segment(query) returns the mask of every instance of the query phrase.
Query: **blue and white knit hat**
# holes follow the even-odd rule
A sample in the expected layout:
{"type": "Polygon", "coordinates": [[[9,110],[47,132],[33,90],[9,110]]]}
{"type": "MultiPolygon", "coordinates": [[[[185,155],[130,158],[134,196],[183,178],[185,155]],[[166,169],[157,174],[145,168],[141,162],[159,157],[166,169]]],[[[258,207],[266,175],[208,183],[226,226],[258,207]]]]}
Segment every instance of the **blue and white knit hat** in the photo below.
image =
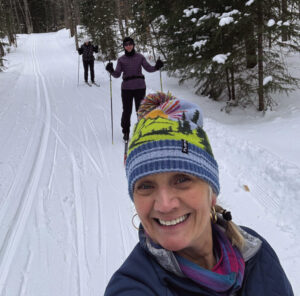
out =
{"type": "Polygon", "coordinates": [[[218,195],[220,190],[219,180],[218,165],[214,158],[207,136],[203,128],[203,119],[201,110],[197,105],[174,97],[169,94],[159,92],[154,94],[149,94],[142,102],[138,112],[138,122],[135,126],[133,136],[130,141],[127,160],[126,161],[126,172],[128,183],[129,195],[133,201],[133,192],[136,181],[145,176],[165,172],[180,172],[192,174],[206,181],[212,188],[214,192],[218,195]]]}

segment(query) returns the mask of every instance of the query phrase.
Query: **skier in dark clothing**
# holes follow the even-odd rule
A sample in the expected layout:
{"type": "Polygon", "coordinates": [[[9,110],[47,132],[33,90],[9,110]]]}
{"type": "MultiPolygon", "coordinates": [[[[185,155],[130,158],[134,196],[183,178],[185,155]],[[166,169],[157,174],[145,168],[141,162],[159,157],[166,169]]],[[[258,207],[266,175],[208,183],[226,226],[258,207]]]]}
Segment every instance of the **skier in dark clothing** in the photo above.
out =
{"type": "Polygon", "coordinates": [[[93,46],[89,39],[85,39],[84,42],[84,43],[78,50],[79,55],[82,55],[83,64],[84,68],[84,78],[86,83],[88,83],[88,68],[90,68],[91,82],[94,83],[95,83],[94,78],[95,80],[94,67],[94,57],[93,52],[97,53],[98,51],[98,46],[93,46]]]}
{"type": "Polygon", "coordinates": [[[121,124],[123,135],[124,141],[128,141],[129,137],[130,129],[130,119],[132,111],[133,98],[135,101],[135,108],[137,113],[140,104],[145,95],[146,91],[146,86],[143,73],[142,75],[142,67],[148,72],[154,72],[158,70],[163,67],[163,63],[161,60],[157,60],[155,66],[151,66],[146,60],[142,54],[136,52],[134,48],[134,41],[131,37],[126,37],[123,41],[123,47],[126,53],[118,59],[116,69],[114,70],[112,61],[106,65],[106,69],[112,76],[116,78],[120,77],[120,76],[123,71],[123,80],[121,90],[122,101],[123,107],[123,111],[121,120],[121,124]]]}

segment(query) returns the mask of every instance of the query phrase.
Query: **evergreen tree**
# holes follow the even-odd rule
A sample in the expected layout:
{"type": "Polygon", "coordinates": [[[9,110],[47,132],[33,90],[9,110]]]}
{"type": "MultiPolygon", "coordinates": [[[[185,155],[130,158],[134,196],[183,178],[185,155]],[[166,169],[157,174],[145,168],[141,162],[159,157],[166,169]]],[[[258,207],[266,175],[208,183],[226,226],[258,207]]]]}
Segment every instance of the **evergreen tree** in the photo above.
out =
{"type": "MultiPolygon", "coordinates": [[[[231,106],[241,105],[245,106],[254,99],[257,93],[259,97],[259,111],[268,108],[260,103],[270,96],[272,91],[287,91],[297,85],[297,81],[287,73],[284,61],[281,56],[275,54],[278,50],[277,46],[284,46],[279,41],[278,34],[281,30],[274,34],[272,47],[276,49],[266,51],[267,46],[266,21],[271,15],[280,15],[280,8],[277,1],[237,1],[215,1],[211,2],[183,1],[174,6],[170,3],[167,10],[162,9],[163,16],[157,17],[155,5],[151,6],[151,1],[142,1],[148,3],[148,17],[152,18],[152,23],[159,19],[164,21],[160,23],[160,43],[167,56],[167,68],[170,74],[180,76],[180,82],[190,79],[194,79],[197,93],[219,100],[224,98],[228,103],[228,111],[231,106]],[[267,69],[274,69],[272,83],[266,83],[268,76],[267,69]],[[262,11],[262,22],[258,21],[262,11]],[[259,8],[259,4],[264,5],[259,8]]],[[[294,23],[294,29],[289,25],[289,32],[297,41],[299,31],[294,23]]],[[[299,46],[290,42],[289,48],[299,48],[299,46]]],[[[270,105],[271,99],[265,101],[270,105]]]]}
{"type": "Polygon", "coordinates": [[[92,38],[94,43],[99,45],[101,54],[104,59],[116,59],[119,50],[117,44],[121,44],[121,40],[117,38],[115,13],[116,11],[115,1],[105,0],[104,1],[98,0],[85,0],[81,2],[80,8],[81,22],[87,32],[92,38]]]}

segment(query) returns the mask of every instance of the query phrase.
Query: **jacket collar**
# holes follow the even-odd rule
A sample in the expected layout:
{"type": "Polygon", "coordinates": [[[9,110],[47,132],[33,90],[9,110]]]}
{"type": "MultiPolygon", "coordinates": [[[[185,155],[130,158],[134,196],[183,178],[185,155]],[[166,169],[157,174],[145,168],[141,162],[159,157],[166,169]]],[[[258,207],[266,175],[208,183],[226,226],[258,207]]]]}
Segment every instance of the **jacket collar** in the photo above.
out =
{"type": "MultiPolygon", "coordinates": [[[[141,224],[140,226],[139,235],[139,239],[141,247],[153,256],[159,264],[162,267],[172,273],[180,277],[185,277],[180,268],[173,252],[165,249],[159,245],[155,243],[148,237],[143,228],[141,224]]],[[[262,242],[259,238],[252,235],[247,232],[240,227],[238,227],[240,232],[245,239],[245,243],[244,247],[241,251],[242,256],[245,262],[249,261],[250,259],[254,257],[261,248],[262,242]]],[[[218,217],[218,226],[223,232],[225,229],[223,226],[226,222],[220,217],[218,217]]]]}
{"type": "Polygon", "coordinates": [[[129,52],[124,49],[125,53],[126,56],[130,57],[134,55],[135,53],[135,49],[133,48],[131,52],[129,52]]]}

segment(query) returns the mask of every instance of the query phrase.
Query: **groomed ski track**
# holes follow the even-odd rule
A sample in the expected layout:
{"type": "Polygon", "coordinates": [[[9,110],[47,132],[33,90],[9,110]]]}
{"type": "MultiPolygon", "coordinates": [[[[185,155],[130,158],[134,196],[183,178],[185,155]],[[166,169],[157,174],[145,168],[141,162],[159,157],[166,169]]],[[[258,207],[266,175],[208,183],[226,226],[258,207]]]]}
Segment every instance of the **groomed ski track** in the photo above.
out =
{"type": "MultiPolygon", "coordinates": [[[[11,59],[7,77],[0,76],[0,186],[0,296],[31,296],[76,295],[80,296],[103,295],[104,289],[111,275],[123,261],[137,242],[137,231],[131,226],[131,218],[135,212],[127,194],[127,187],[123,163],[124,149],[119,122],[121,115],[120,87],[121,79],[113,81],[114,144],[111,140],[110,95],[109,78],[101,62],[95,64],[96,81],[100,82],[101,87],[89,87],[82,82],[82,66],[80,60],[80,83],[77,87],[77,53],[65,30],[56,33],[21,35],[18,49],[10,54],[11,59]]],[[[222,193],[219,198],[222,205],[231,209],[236,222],[252,227],[265,236],[275,247],[295,289],[300,290],[300,285],[296,281],[300,259],[299,234],[300,222],[294,218],[299,216],[299,205],[294,208],[300,188],[300,168],[295,164],[286,161],[259,144],[236,137],[231,133],[230,128],[210,118],[205,118],[204,123],[220,168],[222,193]],[[244,190],[244,184],[250,188],[249,193],[244,190]]],[[[149,92],[159,90],[159,75],[145,73],[149,92]]],[[[165,77],[165,87],[169,89],[176,88],[175,96],[184,97],[189,90],[183,90],[165,77]]]]}

